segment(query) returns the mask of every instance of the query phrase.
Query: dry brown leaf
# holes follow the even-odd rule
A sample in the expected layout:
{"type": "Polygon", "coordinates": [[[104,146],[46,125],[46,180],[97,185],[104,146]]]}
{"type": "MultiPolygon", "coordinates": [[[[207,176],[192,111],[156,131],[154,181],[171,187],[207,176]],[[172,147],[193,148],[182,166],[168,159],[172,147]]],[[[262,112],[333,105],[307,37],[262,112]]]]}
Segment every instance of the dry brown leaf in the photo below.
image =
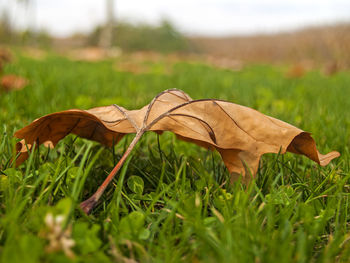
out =
{"type": "Polygon", "coordinates": [[[298,62],[290,67],[285,75],[286,77],[291,78],[300,78],[302,77],[315,68],[314,62],[311,60],[305,59],[298,62]]]}
{"type": "MultiPolygon", "coordinates": [[[[339,152],[333,152],[323,155],[317,151],[315,142],[309,133],[277,119],[270,117],[250,108],[225,101],[212,99],[192,100],[185,92],[178,90],[167,90],[156,96],[151,103],[138,110],[128,110],[116,105],[95,108],[88,110],[74,109],[43,116],[15,133],[16,137],[25,139],[18,143],[17,148],[20,153],[17,163],[23,162],[28,156],[27,150],[35,143],[53,147],[63,138],[70,133],[99,142],[107,146],[111,146],[122,138],[125,134],[136,133],[134,140],[120,161],[109,176],[113,177],[144,132],[149,131],[159,132],[170,131],[176,134],[179,139],[194,143],[200,146],[219,151],[226,166],[233,176],[242,175],[245,181],[249,181],[251,175],[256,174],[261,156],[266,153],[283,153],[287,151],[304,155],[323,166],[328,164],[331,160],[339,156],[339,152]]],[[[99,198],[110,180],[106,178],[107,182],[103,184],[92,198],[93,206],[99,198]]],[[[88,201],[88,210],[83,204],[83,209],[88,212],[92,209],[88,201]]]]}
{"type": "Polygon", "coordinates": [[[3,68],[3,66],[7,63],[8,63],[12,60],[12,56],[10,52],[6,49],[4,48],[0,48],[0,72],[2,72],[3,68]]]}
{"type": "Polygon", "coordinates": [[[8,50],[4,48],[0,48],[0,61],[3,62],[10,62],[12,58],[12,56],[9,50],[8,50]]]}
{"type": "Polygon", "coordinates": [[[303,77],[306,73],[307,72],[303,65],[301,64],[296,64],[290,68],[286,74],[287,77],[290,78],[299,78],[303,77]]]}
{"type": "Polygon", "coordinates": [[[323,71],[324,75],[329,76],[331,76],[335,74],[341,70],[341,65],[336,61],[331,61],[327,63],[326,63],[323,68],[323,71]]]}
{"type": "Polygon", "coordinates": [[[4,89],[5,91],[18,90],[22,89],[28,84],[28,80],[25,78],[19,76],[13,75],[6,75],[1,78],[0,84],[3,90],[4,89]]]}

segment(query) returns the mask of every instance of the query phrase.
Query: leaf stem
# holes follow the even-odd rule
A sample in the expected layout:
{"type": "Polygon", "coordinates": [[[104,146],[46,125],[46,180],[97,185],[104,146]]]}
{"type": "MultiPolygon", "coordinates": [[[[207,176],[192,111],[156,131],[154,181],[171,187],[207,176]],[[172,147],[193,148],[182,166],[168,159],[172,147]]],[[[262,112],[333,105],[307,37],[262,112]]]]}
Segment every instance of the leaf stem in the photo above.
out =
{"type": "Polygon", "coordinates": [[[146,130],[142,129],[136,133],[136,135],[123,155],[119,161],[110,173],[105,180],[100,186],[96,192],[89,198],[81,203],[80,207],[86,214],[90,214],[90,213],[97,203],[102,195],[109,184],[113,179],[122,166],[129,155],[146,130]]]}

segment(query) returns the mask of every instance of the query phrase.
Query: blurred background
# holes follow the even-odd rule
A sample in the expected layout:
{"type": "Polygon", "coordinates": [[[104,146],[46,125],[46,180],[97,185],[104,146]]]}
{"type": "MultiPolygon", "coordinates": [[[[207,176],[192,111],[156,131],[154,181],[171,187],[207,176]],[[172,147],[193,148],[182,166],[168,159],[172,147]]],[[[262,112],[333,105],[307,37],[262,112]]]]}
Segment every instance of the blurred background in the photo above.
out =
{"type": "Polygon", "coordinates": [[[267,63],[292,65],[289,74],[296,76],[311,68],[320,68],[328,74],[350,67],[350,0],[287,0],[283,1],[273,0],[173,0],[169,1],[153,0],[144,1],[128,0],[64,0],[60,1],[44,0],[0,0],[0,41],[1,45],[29,47],[33,56],[41,56],[40,50],[52,50],[78,59],[97,60],[109,57],[116,57],[137,52],[137,56],[147,56],[154,59],[161,55],[201,59],[221,67],[237,70],[247,63],[267,63]]]}

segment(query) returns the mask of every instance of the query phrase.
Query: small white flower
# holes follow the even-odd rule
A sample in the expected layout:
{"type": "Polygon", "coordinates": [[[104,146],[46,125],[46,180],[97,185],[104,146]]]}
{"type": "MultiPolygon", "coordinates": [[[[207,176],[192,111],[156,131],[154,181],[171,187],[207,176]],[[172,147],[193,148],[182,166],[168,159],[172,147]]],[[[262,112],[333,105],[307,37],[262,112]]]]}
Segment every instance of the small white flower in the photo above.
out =
{"type": "Polygon", "coordinates": [[[75,256],[71,248],[75,245],[75,241],[71,237],[71,225],[70,225],[64,229],[63,225],[66,218],[64,215],[58,215],[54,217],[52,213],[48,213],[45,217],[44,221],[46,225],[46,229],[42,235],[49,241],[48,247],[47,245],[46,250],[49,252],[63,251],[67,257],[72,258],[75,256]]]}

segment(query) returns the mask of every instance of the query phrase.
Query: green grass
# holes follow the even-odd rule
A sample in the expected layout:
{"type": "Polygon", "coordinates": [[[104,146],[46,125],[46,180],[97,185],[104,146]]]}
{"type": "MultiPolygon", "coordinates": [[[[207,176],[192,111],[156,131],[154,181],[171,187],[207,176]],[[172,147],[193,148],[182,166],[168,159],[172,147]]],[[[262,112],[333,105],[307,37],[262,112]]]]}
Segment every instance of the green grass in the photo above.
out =
{"type": "Polygon", "coordinates": [[[180,63],[173,65],[171,74],[162,74],[160,69],[137,75],[115,71],[115,60],[94,63],[76,62],[52,55],[42,62],[19,56],[14,63],[5,68],[6,73],[17,73],[30,79],[30,85],[21,91],[0,94],[0,262],[253,262],[350,262],[350,209],[349,198],[350,176],[349,146],[350,140],[350,72],[341,72],[331,77],[324,77],[318,72],[311,72],[299,79],[285,79],[285,69],[268,66],[250,66],[239,72],[216,69],[202,64],[180,63]],[[286,121],[312,133],[321,152],[337,150],[343,155],[326,167],[321,167],[304,157],[290,154],[282,155],[268,154],[262,159],[256,180],[246,187],[240,183],[228,184],[229,175],[218,154],[178,140],[172,134],[166,133],[160,136],[150,133],[143,138],[122,170],[103,196],[103,200],[90,216],[85,216],[78,208],[78,204],[94,192],[121,156],[133,136],[127,136],[113,149],[70,135],[50,151],[44,147],[35,150],[24,164],[17,168],[11,165],[16,140],[12,136],[14,131],[30,123],[33,119],[52,112],[73,108],[88,108],[116,103],[130,109],[146,105],[158,92],[171,88],[182,89],[195,99],[204,98],[219,98],[252,107],[264,113],[286,121]],[[50,215],[63,222],[56,224],[57,232],[45,220],[50,215]],[[68,244],[74,239],[75,245],[65,252],[61,244],[68,244]]]}

